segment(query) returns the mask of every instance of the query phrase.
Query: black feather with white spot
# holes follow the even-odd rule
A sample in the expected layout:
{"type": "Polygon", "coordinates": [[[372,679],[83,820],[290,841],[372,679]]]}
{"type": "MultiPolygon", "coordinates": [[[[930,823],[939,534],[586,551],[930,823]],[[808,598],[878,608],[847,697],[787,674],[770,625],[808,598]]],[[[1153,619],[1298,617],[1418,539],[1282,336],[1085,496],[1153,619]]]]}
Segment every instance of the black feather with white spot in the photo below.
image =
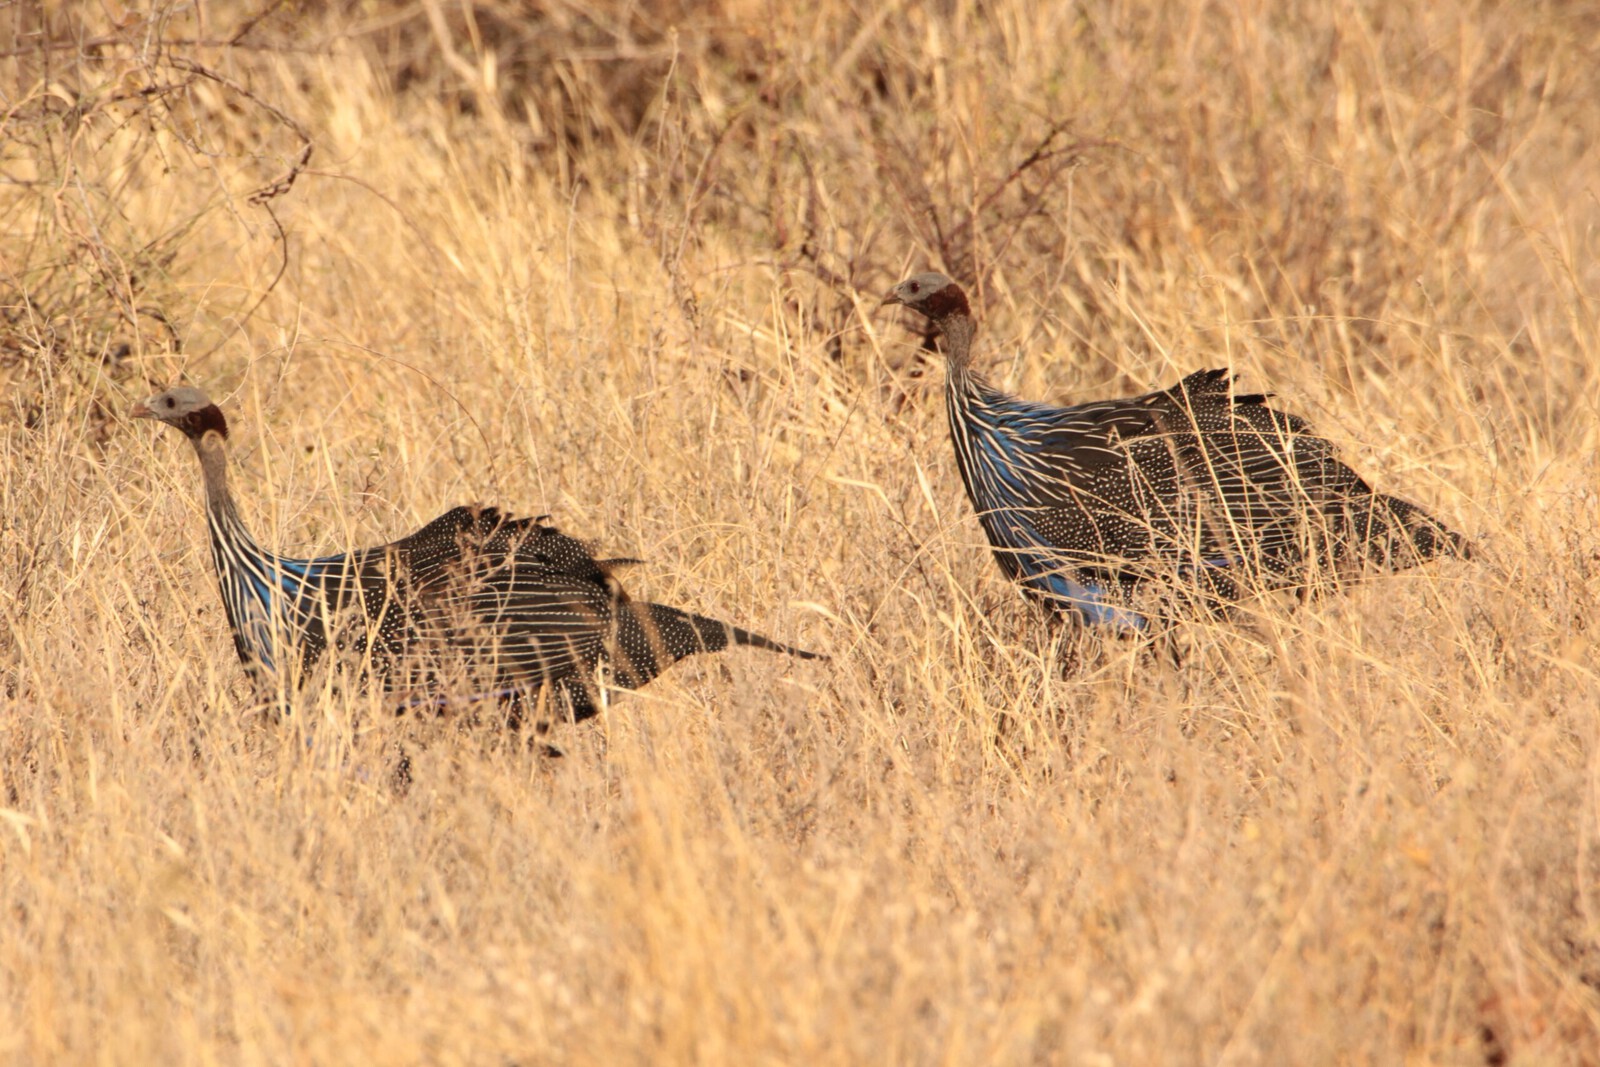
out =
{"type": "Polygon", "coordinates": [[[742,644],[806,658],[816,657],[721,622],[629,598],[612,571],[629,560],[597,560],[586,543],[563,534],[546,520],[506,516],[493,507],[456,507],[392,544],[311,559],[282,558],[259,547],[241,522],[227,486],[222,413],[197,390],[182,386],[137,405],[134,415],[159,419],[183,430],[198,450],[206,485],[208,531],[221,592],[240,658],[255,678],[294,689],[333,646],[361,678],[375,678],[407,708],[491,699],[517,705],[552,691],[573,719],[587,718],[597,710],[597,669],[603,661],[613,664],[614,685],[635,689],[684,656],[742,644]]]}
{"type": "Polygon", "coordinates": [[[970,365],[975,326],[964,293],[944,275],[929,272],[898,284],[884,303],[904,305],[931,317],[946,338],[948,419],[962,478],[1002,570],[1035,598],[1093,624],[1143,630],[1149,621],[1130,607],[1133,590],[1150,581],[1219,606],[1260,588],[1321,588],[1369,566],[1396,570],[1440,555],[1471,556],[1471,544],[1412,503],[1376,492],[1298,417],[1268,407],[1266,394],[1235,394],[1227,370],[1197,371],[1170,389],[1130,398],[1063,407],[1025,401],[992,388],[970,365]]]}

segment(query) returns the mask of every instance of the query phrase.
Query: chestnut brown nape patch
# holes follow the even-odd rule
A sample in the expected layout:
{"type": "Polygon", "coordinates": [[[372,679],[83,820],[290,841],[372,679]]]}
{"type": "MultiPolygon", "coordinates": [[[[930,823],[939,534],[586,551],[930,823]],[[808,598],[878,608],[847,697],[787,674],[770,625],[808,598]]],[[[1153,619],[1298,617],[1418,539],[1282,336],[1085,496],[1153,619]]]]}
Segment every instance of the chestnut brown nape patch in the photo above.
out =
{"type": "Polygon", "coordinates": [[[184,419],[182,427],[187,436],[198,440],[208,431],[216,431],[225,439],[228,435],[228,427],[223,411],[213,403],[206,407],[193,412],[184,419]]]}
{"type": "Polygon", "coordinates": [[[937,291],[930,294],[921,301],[918,306],[929,318],[940,319],[955,315],[969,315],[970,311],[967,299],[962,289],[954,282],[937,291]]]}

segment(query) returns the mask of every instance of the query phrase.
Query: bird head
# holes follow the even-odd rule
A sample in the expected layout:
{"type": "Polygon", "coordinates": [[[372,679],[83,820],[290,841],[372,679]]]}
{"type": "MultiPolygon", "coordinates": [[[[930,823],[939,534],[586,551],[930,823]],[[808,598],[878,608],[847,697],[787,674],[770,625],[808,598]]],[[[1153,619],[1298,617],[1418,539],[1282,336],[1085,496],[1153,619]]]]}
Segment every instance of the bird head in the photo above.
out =
{"type": "Polygon", "coordinates": [[[176,427],[192,440],[198,440],[209,431],[214,431],[226,438],[228,431],[226,420],[221,411],[201,390],[190,386],[178,386],[148,398],[134,407],[131,412],[132,417],[155,419],[176,427]]]}
{"type": "Polygon", "coordinates": [[[884,299],[881,306],[903,305],[936,321],[958,315],[970,314],[967,299],[962,289],[948,277],[938,272],[925,272],[907,279],[896,285],[884,299]]]}

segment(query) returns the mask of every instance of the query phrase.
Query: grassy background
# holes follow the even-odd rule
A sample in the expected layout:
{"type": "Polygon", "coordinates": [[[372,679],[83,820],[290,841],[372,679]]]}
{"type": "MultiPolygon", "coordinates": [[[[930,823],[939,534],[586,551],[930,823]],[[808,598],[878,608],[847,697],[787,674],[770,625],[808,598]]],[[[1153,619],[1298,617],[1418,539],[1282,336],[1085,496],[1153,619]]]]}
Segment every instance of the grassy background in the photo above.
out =
{"type": "Polygon", "coordinates": [[[1600,1063],[1600,678],[1598,674],[1600,7],[1593,3],[943,2],[919,5],[393,0],[256,7],[230,2],[0,8],[0,903],[0,1057],[14,1062],[753,1063],[1600,1063]],[[1223,362],[1317,423],[1376,484],[1425,504],[1480,541],[1481,562],[1436,564],[1297,611],[1274,602],[1231,625],[1186,627],[1181,671],[1118,644],[1081,648],[1072,674],[983,548],[945,438],[940,371],[911,316],[874,310],[889,284],[931,266],[969,282],[984,322],[982,363],[1017,392],[1064,401],[1148,388],[1223,362]],[[306,554],[391,539],[461,501],[497,502],[647,560],[631,587],[833,655],[823,666],[743,650],[686,665],[560,740],[569,757],[547,762],[481,730],[383,720],[364,699],[326,697],[306,709],[323,745],[260,721],[232,650],[205,549],[196,464],[175,433],[126,419],[131,403],[181,375],[211,391],[232,417],[235,491],[263,543],[306,554]],[[415,787],[398,797],[386,785],[393,744],[415,748],[415,787]]]}

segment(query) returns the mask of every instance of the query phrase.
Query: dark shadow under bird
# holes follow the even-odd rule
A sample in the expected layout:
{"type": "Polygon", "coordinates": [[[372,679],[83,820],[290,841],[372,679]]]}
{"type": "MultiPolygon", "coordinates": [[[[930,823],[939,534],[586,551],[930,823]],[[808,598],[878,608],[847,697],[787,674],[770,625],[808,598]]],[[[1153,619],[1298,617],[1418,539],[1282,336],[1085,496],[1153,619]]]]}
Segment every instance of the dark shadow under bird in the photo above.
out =
{"type": "Polygon", "coordinates": [[[515,724],[536,700],[559,716],[581,721],[603,709],[602,663],[609,669],[609,685],[638,689],[683,657],[742,644],[807,659],[821,657],[704,616],[629,598],[615,572],[629,560],[597,560],[587,545],[540,519],[509,517],[492,507],[455,507],[411,535],[390,544],[311,559],[283,558],[261,548],[241,521],[228,486],[225,443],[229,429],[222,411],[197,389],[177,386],[134,407],[133,416],[157,419],[182,431],[196,449],[202,469],[210,548],[239,657],[252,677],[286,701],[331,648],[365,680],[377,680],[401,710],[450,707],[487,700],[508,708],[507,720],[515,724]]]}
{"type": "Polygon", "coordinates": [[[1269,394],[1235,393],[1228,370],[1198,370],[1171,388],[1134,397],[1062,407],[1023,400],[995,389],[970,365],[976,326],[963,289],[941,273],[929,272],[901,281],[882,303],[903,305],[928,317],[944,336],[947,368],[946,399],[951,434],[962,479],[1001,569],[1030,596],[1062,615],[1119,631],[1148,631],[1150,615],[1134,605],[1135,594],[1145,586],[1219,610],[1255,592],[1278,589],[1317,593],[1371,569],[1398,570],[1439,556],[1471,557],[1470,542],[1412,503],[1374,491],[1303,419],[1268,406],[1269,394]]]}

